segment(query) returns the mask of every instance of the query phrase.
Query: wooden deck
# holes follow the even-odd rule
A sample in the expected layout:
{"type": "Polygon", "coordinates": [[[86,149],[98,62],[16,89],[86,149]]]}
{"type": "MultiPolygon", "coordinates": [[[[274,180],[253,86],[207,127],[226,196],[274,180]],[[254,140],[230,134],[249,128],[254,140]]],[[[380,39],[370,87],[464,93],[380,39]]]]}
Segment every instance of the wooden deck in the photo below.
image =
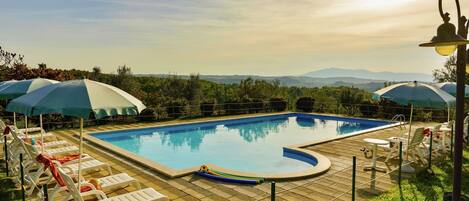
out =
{"type": "MultiPolygon", "coordinates": [[[[330,159],[332,163],[331,169],[323,175],[312,178],[294,181],[280,181],[276,183],[276,200],[351,200],[351,194],[352,156],[357,156],[357,192],[358,200],[363,200],[375,196],[377,192],[384,192],[396,186],[396,182],[392,174],[386,174],[378,172],[363,172],[363,165],[370,163],[371,159],[366,159],[360,150],[364,145],[363,138],[375,138],[384,139],[388,137],[398,135],[401,131],[397,128],[387,129],[352,137],[314,145],[306,148],[324,155],[330,159]],[[376,184],[376,192],[371,193],[369,180],[373,175],[378,178],[376,184]]],[[[141,167],[136,167],[132,163],[85,143],[85,152],[102,161],[111,165],[114,172],[125,172],[137,179],[144,186],[151,187],[173,200],[270,200],[270,182],[255,186],[236,185],[216,182],[192,175],[174,179],[169,179],[162,175],[141,167]]],[[[111,130],[155,125],[160,123],[142,124],[144,123],[125,125],[111,125],[85,129],[88,132],[111,130]]],[[[77,143],[76,138],[71,136],[69,132],[77,132],[77,130],[66,130],[53,132],[62,138],[77,143]]],[[[108,192],[109,197],[135,190],[133,186],[108,192]]],[[[105,171],[85,175],[85,178],[99,177],[106,176],[105,171]]],[[[388,165],[388,169],[396,169],[395,164],[384,164],[382,156],[377,163],[382,166],[388,165]]],[[[384,156],[384,152],[380,150],[377,155],[384,156]]]]}

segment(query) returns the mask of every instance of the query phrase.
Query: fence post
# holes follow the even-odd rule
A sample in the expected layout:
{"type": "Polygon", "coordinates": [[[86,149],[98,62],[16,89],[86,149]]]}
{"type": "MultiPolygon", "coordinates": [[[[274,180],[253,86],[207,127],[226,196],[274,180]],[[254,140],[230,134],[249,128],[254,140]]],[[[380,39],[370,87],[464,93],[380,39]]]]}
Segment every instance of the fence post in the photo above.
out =
{"type": "Polygon", "coordinates": [[[430,138],[429,153],[428,168],[429,171],[433,170],[432,169],[432,150],[433,136],[433,132],[430,132],[430,138]]]}
{"type": "Polygon", "coordinates": [[[47,184],[44,184],[43,186],[44,200],[47,201],[48,201],[48,188],[47,184]]]}
{"type": "Polygon", "coordinates": [[[24,181],[24,177],[23,162],[23,155],[21,152],[20,157],[20,167],[21,185],[22,197],[22,201],[25,201],[25,196],[24,181]]]}
{"type": "Polygon", "coordinates": [[[5,156],[4,160],[5,159],[6,174],[7,178],[9,175],[9,171],[8,156],[7,138],[7,135],[4,135],[4,148],[5,156]]]}
{"type": "Polygon", "coordinates": [[[356,175],[356,156],[353,156],[353,160],[352,175],[352,201],[355,201],[355,191],[356,175]]]}
{"type": "MultiPolygon", "coordinates": [[[[454,134],[454,124],[452,124],[451,127],[451,132],[450,139],[451,137],[450,142],[450,158],[452,161],[453,157],[453,144],[454,144],[453,140],[454,134]]],[[[468,130],[469,132],[469,129],[468,130]]]]}
{"type": "Polygon", "coordinates": [[[403,159],[402,156],[402,146],[403,142],[401,140],[399,143],[399,164],[398,179],[398,184],[400,188],[401,184],[401,180],[402,166],[403,159]]]}
{"type": "Polygon", "coordinates": [[[275,201],[275,181],[272,181],[271,184],[271,201],[275,201]]]}

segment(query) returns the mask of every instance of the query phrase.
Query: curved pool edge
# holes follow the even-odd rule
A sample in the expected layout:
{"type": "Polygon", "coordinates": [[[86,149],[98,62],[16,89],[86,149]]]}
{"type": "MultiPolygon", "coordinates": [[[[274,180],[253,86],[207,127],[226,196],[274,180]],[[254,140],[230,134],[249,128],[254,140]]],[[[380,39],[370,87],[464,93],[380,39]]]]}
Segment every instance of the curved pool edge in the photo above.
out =
{"type": "MultiPolygon", "coordinates": [[[[251,177],[260,177],[269,180],[279,180],[298,179],[316,176],[325,172],[331,168],[331,161],[325,156],[313,151],[297,147],[284,147],[284,151],[288,151],[294,154],[298,154],[318,161],[316,165],[309,163],[312,168],[303,171],[284,173],[265,174],[261,173],[253,173],[237,171],[221,167],[214,164],[204,164],[215,170],[237,175],[251,177]]],[[[175,170],[150,160],[106,142],[85,133],[84,139],[98,146],[103,149],[140,165],[171,178],[176,178],[192,174],[199,170],[200,166],[196,166],[179,170],[175,170]]]]}
{"type": "Polygon", "coordinates": [[[329,170],[332,164],[330,160],[326,157],[316,152],[304,149],[299,148],[283,147],[289,151],[298,152],[294,154],[302,153],[301,155],[313,158],[318,161],[316,165],[309,164],[313,167],[303,171],[284,173],[274,173],[270,174],[266,173],[251,173],[233,170],[221,167],[214,164],[206,164],[210,168],[214,170],[236,175],[248,177],[256,177],[263,178],[266,180],[291,180],[296,179],[307,178],[322,174],[329,170]]]}
{"type": "MultiPolygon", "coordinates": [[[[355,133],[350,136],[345,136],[318,142],[318,141],[292,145],[284,147],[284,150],[295,152],[307,157],[313,158],[317,160],[317,165],[312,165],[312,168],[307,170],[295,172],[285,173],[266,174],[258,173],[251,173],[232,170],[221,167],[214,164],[205,164],[215,170],[242,176],[255,177],[261,177],[267,180],[291,180],[311,177],[322,174],[329,170],[332,164],[330,160],[326,156],[305,148],[307,147],[331,141],[354,136],[375,131],[389,128],[397,126],[398,124],[394,123],[389,125],[376,127],[376,128],[355,133]]],[[[87,133],[82,137],[86,140],[98,146],[105,151],[109,151],[134,163],[147,168],[153,171],[164,175],[170,178],[175,178],[190,175],[199,170],[200,166],[193,167],[177,170],[168,167],[118,147],[112,144],[99,139],[87,133]]],[[[132,129],[145,128],[148,126],[138,126],[132,129]]],[[[178,124],[190,124],[195,122],[188,122],[186,123],[177,123],[178,124]]],[[[124,129],[112,129],[115,130],[128,130],[128,128],[124,129]]],[[[271,116],[270,115],[258,115],[261,116],[271,116]]],[[[167,124],[159,126],[169,126],[167,124]]],[[[76,132],[75,136],[79,136],[76,132]]],[[[230,119],[237,119],[235,118],[227,118],[230,119]]],[[[289,114],[287,112],[282,114],[289,114]]]]}

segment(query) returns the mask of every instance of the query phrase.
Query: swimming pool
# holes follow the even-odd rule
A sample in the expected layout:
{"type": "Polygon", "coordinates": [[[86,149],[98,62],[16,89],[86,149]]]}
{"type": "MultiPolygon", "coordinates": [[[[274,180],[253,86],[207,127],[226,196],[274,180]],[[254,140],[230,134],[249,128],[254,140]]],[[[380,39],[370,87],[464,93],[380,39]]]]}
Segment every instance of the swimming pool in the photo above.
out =
{"type": "Polygon", "coordinates": [[[317,142],[360,133],[372,129],[389,126],[392,122],[317,115],[297,113],[289,113],[287,114],[275,115],[216,121],[154,127],[138,129],[93,133],[92,136],[139,156],[171,169],[180,170],[207,164],[213,164],[230,170],[260,174],[286,174],[305,171],[317,165],[316,157],[307,154],[303,154],[284,148],[291,145],[309,142],[317,142]]]}

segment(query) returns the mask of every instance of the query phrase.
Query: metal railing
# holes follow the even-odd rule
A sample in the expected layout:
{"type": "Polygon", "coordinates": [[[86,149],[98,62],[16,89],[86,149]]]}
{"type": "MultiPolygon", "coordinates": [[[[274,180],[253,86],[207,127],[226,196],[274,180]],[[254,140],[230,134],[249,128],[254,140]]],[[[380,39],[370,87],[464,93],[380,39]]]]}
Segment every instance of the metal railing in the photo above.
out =
{"type": "MultiPolygon", "coordinates": [[[[163,106],[154,108],[154,113],[150,114],[143,113],[139,115],[131,116],[116,116],[97,120],[95,119],[85,120],[85,126],[90,126],[106,124],[132,123],[142,121],[162,121],[180,118],[193,118],[247,114],[264,113],[287,111],[289,107],[287,102],[281,101],[264,101],[260,102],[233,103],[217,104],[208,104],[173,106],[163,106]]],[[[326,102],[315,102],[311,112],[320,113],[324,113],[349,116],[358,117],[396,120],[404,123],[410,113],[410,108],[406,107],[389,105],[363,104],[357,104],[326,102]],[[393,116],[396,114],[403,114],[398,116],[393,116]]],[[[73,118],[65,118],[58,115],[44,115],[44,128],[48,130],[52,130],[60,128],[75,128],[79,126],[78,120],[73,118]]],[[[413,119],[417,121],[438,121],[442,122],[447,120],[447,109],[438,109],[424,108],[422,109],[415,109],[413,119]]],[[[29,123],[31,127],[38,125],[38,117],[31,117],[29,123]]],[[[23,126],[22,118],[17,116],[17,122],[19,128],[23,126]]],[[[12,122],[13,117],[7,114],[1,117],[12,122]]],[[[291,111],[299,111],[297,110],[288,110],[291,111]]]]}
{"type": "MultiPolygon", "coordinates": [[[[377,183],[386,181],[382,180],[390,180],[386,177],[391,177],[391,175],[397,175],[394,181],[392,178],[391,181],[396,182],[396,186],[401,186],[403,167],[409,167],[412,165],[422,166],[423,170],[431,171],[433,165],[435,165],[434,160],[435,156],[430,153],[436,151],[432,145],[432,136],[430,136],[430,145],[427,151],[428,152],[426,157],[427,163],[423,164],[416,161],[404,161],[403,155],[404,153],[403,147],[403,142],[401,142],[395,146],[399,146],[398,157],[398,161],[396,166],[386,170],[386,172],[379,175],[377,175],[378,171],[374,170],[371,171],[370,179],[365,179],[362,173],[359,180],[357,177],[357,172],[369,165],[368,162],[364,160],[357,164],[356,156],[352,156],[352,165],[343,168],[333,173],[329,172],[321,176],[306,183],[277,191],[276,189],[276,185],[271,185],[271,194],[257,199],[258,200],[264,200],[269,198],[276,201],[276,197],[281,197],[286,194],[301,191],[300,188],[309,186],[320,185],[329,189],[335,196],[329,196],[331,200],[356,200],[358,190],[362,190],[371,194],[383,192],[377,188],[377,183]],[[349,186],[349,188],[344,188],[345,186],[349,186]]],[[[447,157],[448,152],[445,152],[438,157],[447,157]]],[[[315,196],[312,193],[311,196],[315,196]]]]}

